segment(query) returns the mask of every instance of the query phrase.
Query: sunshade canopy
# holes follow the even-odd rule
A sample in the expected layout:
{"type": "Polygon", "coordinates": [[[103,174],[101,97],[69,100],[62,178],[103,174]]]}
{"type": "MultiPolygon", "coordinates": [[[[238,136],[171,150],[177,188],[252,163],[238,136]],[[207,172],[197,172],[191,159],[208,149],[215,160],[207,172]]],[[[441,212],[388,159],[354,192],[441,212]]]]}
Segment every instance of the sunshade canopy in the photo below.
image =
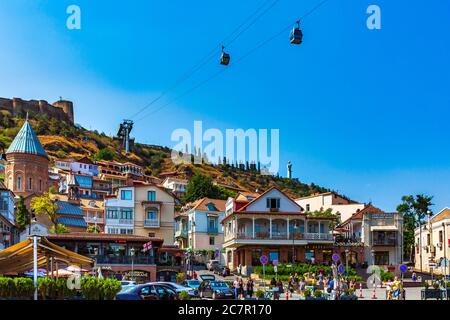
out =
{"type": "MultiPolygon", "coordinates": [[[[33,243],[32,239],[28,239],[19,243],[4,250],[0,251],[0,274],[17,273],[27,272],[33,268],[33,243]]],[[[38,254],[37,252],[38,267],[47,267],[47,263],[51,257],[55,261],[59,261],[71,265],[76,265],[90,267],[94,267],[94,260],[71,251],[56,245],[50,242],[43,236],[38,242],[38,254]]]]}

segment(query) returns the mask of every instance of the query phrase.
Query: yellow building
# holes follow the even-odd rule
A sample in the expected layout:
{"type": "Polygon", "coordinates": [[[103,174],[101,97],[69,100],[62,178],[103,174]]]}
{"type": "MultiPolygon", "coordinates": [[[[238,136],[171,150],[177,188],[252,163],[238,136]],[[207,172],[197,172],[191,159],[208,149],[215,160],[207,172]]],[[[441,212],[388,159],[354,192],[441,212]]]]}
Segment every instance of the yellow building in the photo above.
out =
{"type": "Polygon", "coordinates": [[[168,190],[158,185],[138,181],[134,181],[132,186],[119,187],[115,196],[106,198],[105,202],[106,216],[106,221],[105,232],[110,233],[123,233],[132,234],[154,238],[162,239],[165,246],[173,245],[175,241],[174,236],[174,215],[176,200],[175,196],[168,190]]]}

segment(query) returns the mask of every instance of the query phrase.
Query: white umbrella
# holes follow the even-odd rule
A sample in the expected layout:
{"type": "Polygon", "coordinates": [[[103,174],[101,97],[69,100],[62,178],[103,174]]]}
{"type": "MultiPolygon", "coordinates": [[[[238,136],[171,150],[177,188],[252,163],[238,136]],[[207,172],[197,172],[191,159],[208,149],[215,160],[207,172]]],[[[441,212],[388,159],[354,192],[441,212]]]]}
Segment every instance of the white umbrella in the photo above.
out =
{"type": "Polygon", "coordinates": [[[68,267],[65,269],[72,272],[87,272],[88,270],[80,268],[79,266],[72,265],[68,267]]]}

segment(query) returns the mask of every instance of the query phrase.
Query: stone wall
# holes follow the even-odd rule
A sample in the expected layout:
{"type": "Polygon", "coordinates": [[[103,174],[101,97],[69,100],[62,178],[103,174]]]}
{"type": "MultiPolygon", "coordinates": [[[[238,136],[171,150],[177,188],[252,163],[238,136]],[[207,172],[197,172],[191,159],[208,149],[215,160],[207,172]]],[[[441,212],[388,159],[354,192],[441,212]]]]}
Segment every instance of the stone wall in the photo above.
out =
{"type": "Polygon", "coordinates": [[[4,110],[9,112],[14,115],[22,111],[25,112],[29,112],[33,114],[38,114],[36,113],[45,114],[51,118],[55,118],[58,120],[68,122],[72,124],[74,123],[74,116],[73,105],[72,101],[60,100],[50,105],[46,100],[32,100],[28,101],[17,98],[10,99],[4,98],[0,98],[0,110],[4,110]]]}

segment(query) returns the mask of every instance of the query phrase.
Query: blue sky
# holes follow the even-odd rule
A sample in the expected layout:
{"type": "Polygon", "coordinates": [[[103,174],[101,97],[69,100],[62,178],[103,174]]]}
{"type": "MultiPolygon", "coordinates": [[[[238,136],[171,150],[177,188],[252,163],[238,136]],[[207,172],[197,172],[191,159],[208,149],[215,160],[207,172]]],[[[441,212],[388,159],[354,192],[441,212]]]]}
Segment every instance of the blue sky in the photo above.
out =
{"type": "MultiPolygon", "coordinates": [[[[281,175],[286,174],[285,165],[291,159],[295,177],[335,189],[359,201],[371,202],[386,210],[394,210],[402,195],[422,193],[434,195],[435,211],[450,205],[450,131],[448,127],[450,112],[450,48],[448,32],[450,28],[450,1],[331,0],[303,21],[304,43],[300,46],[289,45],[288,33],[275,39],[201,87],[136,124],[133,135],[141,142],[171,146],[170,135],[175,128],[193,129],[193,120],[202,120],[205,128],[267,128],[280,129],[281,175]],[[368,30],[366,8],[371,4],[380,5],[382,15],[382,30],[368,30]]],[[[0,96],[55,101],[61,96],[75,102],[76,123],[111,134],[116,132],[119,122],[133,114],[151,101],[213,49],[262,4],[264,0],[231,1],[136,0],[125,2],[74,0],[43,1],[5,0],[0,2],[0,64],[2,71],[0,79],[0,96]],[[66,29],[66,9],[71,3],[81,7],[82,30],[66,29]]],[[[287,1],[281,0],[227,49],[232,55],[231,65],[250,50],[314,7],[320,0],[287,1]]],[[[217,62],[217,56],[192,77],[149,108],[144,116],[223,68],[217,62]]]]}

